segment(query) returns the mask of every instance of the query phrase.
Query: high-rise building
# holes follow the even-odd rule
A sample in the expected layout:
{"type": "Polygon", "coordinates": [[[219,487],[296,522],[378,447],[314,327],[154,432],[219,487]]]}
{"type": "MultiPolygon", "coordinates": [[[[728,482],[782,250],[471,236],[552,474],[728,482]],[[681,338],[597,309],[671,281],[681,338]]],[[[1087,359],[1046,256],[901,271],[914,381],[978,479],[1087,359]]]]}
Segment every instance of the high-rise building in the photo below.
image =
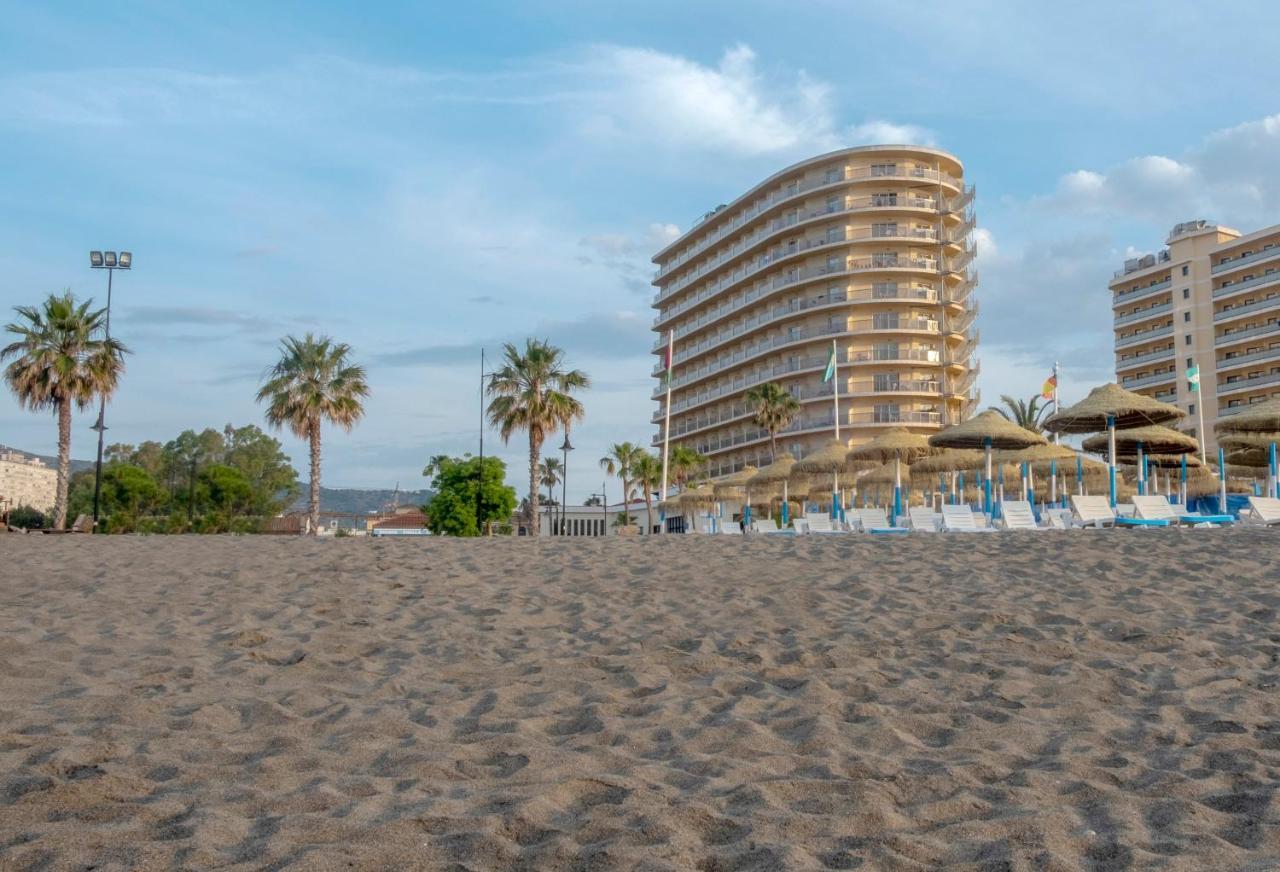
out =
{"type": "Polygon", "coordinates": [[[711,476],[770,462],[769,435],[754,423],[743,395],[765,381],[779,383],[801,403],[800,414],[779,438],[779,447],[800,457],[831,439],[838,413],[841,439],[855,446],[896,425],[927,434],[968,417],[977,403],[975,301],[973,187],[965,185],[962,164],[955,156],[932,148],[896,145],[848,148],[797,163],[762,181],[730,203],[706,213],[695,226],[656,254],[655,343],[657,445],[661,443],[665,393],[662,379],[669,332],[673,331],[670,444],[687,444],[708,457],[711,476]],[[839,409],[833,408],[832,383],[822,381],[834,341],[838,363],[839,409]]]}
{"type": "Polygon", "coordinates": [[[1214,447],[1212,423],[1269,397],[1280,397],[1280,224],[1245,235],[1233,229],[1198,220],[1176,224],[1161,252],[1127,260],[1110,282],[1114,319],[1117,381],[1125,388],[1175,404],[1189,413],[1181,429],[1195,432],[1202,412],[1209,447],[1214,447]],[[1199,390],[1194,390],[1186,375],[1195,366],[1199,371],[1199,390]]]}

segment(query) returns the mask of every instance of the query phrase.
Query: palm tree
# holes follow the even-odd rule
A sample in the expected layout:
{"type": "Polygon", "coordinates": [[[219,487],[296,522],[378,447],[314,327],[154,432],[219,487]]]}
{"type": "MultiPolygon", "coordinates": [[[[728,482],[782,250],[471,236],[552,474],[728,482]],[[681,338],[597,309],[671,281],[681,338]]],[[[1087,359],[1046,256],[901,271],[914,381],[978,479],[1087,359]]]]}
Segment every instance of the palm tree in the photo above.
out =
{"type": "Polygon", "coordinates": [[[332,338],[308,333],[302,338],[287,336],[281,342],[279,360],[267,373],[265,382],[257,393],[257,402],[267,402],[266,421],[277,430],[287,426],[299,439],[308,439],[310,447],[310,488],[309,511],[311,531],[314,536],[319,524],[321,429],[322,422],[338,425],[348,432],[364,415],[363,401],[369,394],[364,367],[351,363],[349,345],[335,342],[332,338]]]}
{"type": "Polygon", "coordinates": [[[1042,396],[1036,395],[1025,401],[1001,394],[1002,407],[993,406],[989,408],[1021,427],[1036,433],[1041,433],[1043,420],[1049,408],[1048,404],[1041,404],[1042,396]]]}
{"type": "Polygon", "coordinates": [[[754,422],[769,433],[771,449],[771,461],[776,459],[776,434],[788,428],[800,411],[800,403],[779,384],[770,382],[750,389],[745,395],[746,404],[752,409],[754,422]]]}
{"type": "Polygon", "coordinates": [[[631,495],[631,485],[634,478],[634,465],[641,455],[646,453],[643,448],[628,441],[624,441],[610,446],[606,455],[599,460],[600,467],[610,475],[617,475],[622,483],[624,511],[631,495]]]}
{"type": "Polygon", "coordinates": [[[5,330],[18,338],[0,351],[0,361],[12,358],[5,370],[5,377],[20,406],[36,411],[52,408],[58,420],[58,462],[54,517],[54,529],[62,529],[66,523],[73,406],[84,411],[97,397],[110,398],[124,369],[124,356],[129,351],[121,342],[105,337],[105,310],[90,311],[91,299],[79,304],[69,290],[61,295],[52,294],[39,306],[15,306],[19,320],[6,326],[5,330]]]}
{"type": "Polygon", "coordinates": [[[645,531],[646,535],[650,534],[653,528],[652,517],[652,495],[661,485],[662,466],[660,459],[648,452],[642,451],[631,463],[631,473],[637,486],[642,490],[646,506],[647,526],[645,531]]]}
{"type": "Polygon", "coordinates": [[[669,467],[677,485],[682,490],[688,481],[706,462],[706,457],[687,445],[678,445],[671,449],[669,457],[669,467]]]}
{"type": "Polygon", "coordinates": [[[546,436],[583,417],[584,410],[580,401],[571,395],[572,391],[588,388],[591,382],[585,372],[564,369],[564,352],[546,342],[529,338],[522,352],[512,343],[504,344],[504,365],[491,375],[487,390],[493,397],[488,407],[489,419],[498,429],[505,444],[516,430],[526,430],[529,443],[529,500],[531,533],[539,536],[538,514],[539,510],[539,463],[541,449],[546,436]]]}
{"type": "Polygon", "coordinates": [[[548,503],[553,501],[554,488],[561,480],[563,469],[562,463],[558,458],[550,457],[542,460],[539,467],[540,483],[548,489],[547,493],[548,503]]]}

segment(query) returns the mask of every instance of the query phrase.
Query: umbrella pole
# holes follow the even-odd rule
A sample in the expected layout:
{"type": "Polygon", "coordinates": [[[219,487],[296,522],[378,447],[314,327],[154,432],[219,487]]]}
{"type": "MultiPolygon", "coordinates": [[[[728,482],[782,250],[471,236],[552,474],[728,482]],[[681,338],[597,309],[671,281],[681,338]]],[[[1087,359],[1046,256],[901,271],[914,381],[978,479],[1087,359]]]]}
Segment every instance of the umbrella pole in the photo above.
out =
{"type": "Polygon", "coordinates": [[[1082,458],[1077,454],[1076,462],[1077,484],[1079,495],[1086,495],[1084,483],[1084,478],[1082,458]]]}
{"type": "Polygon", "coordinates": [[[1276,497],[1280,497],[1280,463],[1277,456],[1277,442],[1271,441],[1269,448],[1269,465],[1268,496],[1276,497]]]}
{"type": "Polygon", "coordinates": [[[833,521],[838,521],[840,516],[840,509],[839,502],[840,498],[839,489],[839,477],[838,472],[833,472],[832,500],[831,511],[831,517],[833,521]]]}
{"type": "Polygon", "coordinates": [[[750,501],[749,488],[744,488],[744,508],[743,512],[744,524],[744,531],[749,531],[751,527],[751,506],[750,501]]]}
{"type": "Polygon", "coordinates": [[[984,441],[985,457],[984,505],[983,510],[988,516],[992,516],[992,446],[990,438],[984,441]]]}
{"type": "Polygon", "coordinates": [[[1185,506],[1187,502],[1187,467],[1186,456],[1184,453],[1181,458],[1179,490],[1180,503],[1185,506]]]}
{"type": "Polygon", "coordinates": [[[1058,473],[1056,460],[1050,460],[1050,505],[1057,507],[1057,483],[1058,473]]]}
{"type": "Polygon", "coordinates": [[[1227,495],[1226,480],[1225,457],[1225,450],[1219,447],[1219,456],[1220,500],[1219,513],[1223,514],[1227,514],[1227,495]]]}
{"type": "Polygon", "coordinates": [[[789,519],[788,502],[788,482],[785,478],[783,481],[783,499],[781,511],[781,525],[784,529],[787,527],[789,519]]]}
{"type": "Polygon", "coordinates": [[[894,492],[893,513],[890,519],[890,526],[897,526],[897,518],[902,514],[901,495],[901,486],[900,463],[899,458],[895,456],[894,460],[895,466],[895,481],[894,492]]]}
{"type": "Polygon", "coordinates": [[[1115,416],[1107,416],[1107,423],[1109,449],[1108,460],[1109,490],[1110,506],[1114,510],[1117,504],[1116,473],[1115,457],[1116,453],[1115,430],[1115,416]]]}

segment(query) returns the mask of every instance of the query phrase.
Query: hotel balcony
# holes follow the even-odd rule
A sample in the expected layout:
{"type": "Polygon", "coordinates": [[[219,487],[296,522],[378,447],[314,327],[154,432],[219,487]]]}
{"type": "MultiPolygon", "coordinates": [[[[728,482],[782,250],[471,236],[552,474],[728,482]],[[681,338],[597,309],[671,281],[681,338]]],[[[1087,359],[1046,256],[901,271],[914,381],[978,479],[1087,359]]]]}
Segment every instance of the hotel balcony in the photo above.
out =
{"type": "Polygon", "coordinates": [[[1173,326],[1169,325],[1141,332],[1125,337],[1116,337],[1115,342],[1115,348],[1118,349],[1141,344],[1146,342],[1173,335],[1173,326]]]}
{"type": "Polygon", "coordinates": [[[1280,385],[1280,372],[1269,372],[1259,375],[1241,378],[1235,381],[1224,381],[1218,384],[1216,388],[1219,397],[1253,391],[1272,386],[1280,385]]]}
{"type": "Polygon", "coordinates": [[[1136,390],[1170,382],[1176,382],[1178,378],[1178,373],[1176,369],[1167,372],[1154,374],[1138,378],[1121,380],[1120,386],[1127,390],[1136,390]]]}
{"type": "Polygon", "coordinates": [[[1250,366],[1258,364],[1280,363],[1280,334],[1278,334],[1276,342],[1272,343],[1273,347],[1268,348],[1249,353],[1241,354],[1231,358],[1224,357],[1216,360],[1216,369],[1219,374],[1242,366],[1250,366]]]}
{"type": "Polygon", "coordinates": [[[1215,336],[1214,347],[1221,347],[1261,336],[1267,336],[1280,337],[1280,323],[1274,322],[1255,327],[1222,334],[1215,336]]]}
{"type": "Polygon", "coordinates": [[[1176,355],[1177,351],[1176,346],[1136,355],[1125,359],[1117,359],[1116,370],[1120,372],[1167,360],[1172,360],[1176,355]]]}
{"type": "Polygon", "coordinates": [[[1280,246],[1272,246],[1243,257],[1238,257],[1222,263],[1216,263],[1211,266],[1211,274],[1216,276],[1262,262],[1270,261],[1274,259],[1280,259],[1280,246]]]}
{"type": "Polygon", "coordinates": [[[1228,307],[1214,313],[1213,320],[1216,324],[1261,312],[1267,312],[1280,311],[1280,293],[1275,293],[1270,297],[1247,304],[1228,307]]]}
{"type": "Polygon", "coordinates": [[[1159,282],[1147,286],[1118,293],[1113,295],[1113,307],[1125,304],[1170,291],[1172,283],[1172,278],[1167,278],[1159,282]]]}
{"type": "Polygon", "coordinates": [[[1173,306],[1171,302],[1157,304],[1131,313],[1117,314],[1114,319],[1115,326],[1137,323],[1172,312],[1173,306]]]}
{"type": "Polygon", "coordinates": [[[1252,290],[1280,284],[1280,271],[1277,271],[1215,288],[1212,292],[1212,299],[1217,300],[1223,299],[1252,290]]]}

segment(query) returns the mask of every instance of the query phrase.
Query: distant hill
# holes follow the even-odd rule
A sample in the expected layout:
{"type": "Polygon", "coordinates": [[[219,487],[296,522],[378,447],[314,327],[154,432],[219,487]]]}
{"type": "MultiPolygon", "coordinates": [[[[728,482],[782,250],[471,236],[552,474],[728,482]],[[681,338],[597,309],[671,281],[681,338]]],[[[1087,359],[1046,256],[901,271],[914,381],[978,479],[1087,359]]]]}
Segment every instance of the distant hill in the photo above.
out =
{"type": "MultiPolygon", "coordinates": [[[[57,457],[37,454],[0,443],[0,452],[13,451],[30,458],[35,458],[40,460],[50,467],[56,469],[57,465],[57,457]]],[[[73,458],[70,462],[70,469],[73,474],[82,470],[94,468],[94,460],[77,460],[73,458]]]]}
{"type": "MultiPolygon", "coordinates": [[[[431,490],[401,491],[397,495],[395,491],[390,489],[348,489],[328,488],[321,486],[320,502],[322,511],[363,514],[373,511],[379,511],[391,504],[395,498],[400,506],[422,506],[432,495],[431,490]]],[[[309,496],[307,481],[299,481],[302,493],[291,508],[305,510],[309,496]]]]}

